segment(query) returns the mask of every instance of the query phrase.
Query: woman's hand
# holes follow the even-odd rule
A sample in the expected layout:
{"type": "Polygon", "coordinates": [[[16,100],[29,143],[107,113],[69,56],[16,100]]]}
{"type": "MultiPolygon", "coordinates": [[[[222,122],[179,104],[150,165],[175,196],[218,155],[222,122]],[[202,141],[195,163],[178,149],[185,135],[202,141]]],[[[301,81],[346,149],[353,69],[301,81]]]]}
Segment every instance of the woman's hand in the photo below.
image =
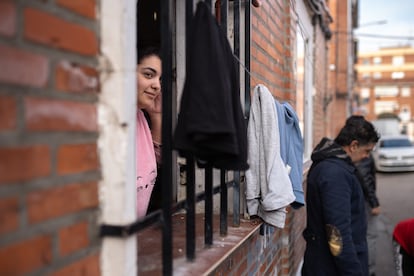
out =
{"type": "Polygon", "coordinates": [[[151,109],[152,110],[147,110],[147,112],[151,114],[152,113],[161,113],[162,111],[162,95],[160,92],[160,94],[156,96],[154,100],[154,104],[151,109]]]}
{"type": "Polygon", "coordinates": [[[154,104],[151,109],[146,109],[150,118],[151,122],[151,130],[153,141],[159,144],[161,144],[161,140],[162,120],[162,94],[160,93],[154,100],[154,104]]]}
{"type": "Polygon", "coordinates": [[[163,112],[162,111],[162,95],[160,92],[156,98],[155,96],[154,103],[154,107],[152,112],[159,113],[163,112]]]}

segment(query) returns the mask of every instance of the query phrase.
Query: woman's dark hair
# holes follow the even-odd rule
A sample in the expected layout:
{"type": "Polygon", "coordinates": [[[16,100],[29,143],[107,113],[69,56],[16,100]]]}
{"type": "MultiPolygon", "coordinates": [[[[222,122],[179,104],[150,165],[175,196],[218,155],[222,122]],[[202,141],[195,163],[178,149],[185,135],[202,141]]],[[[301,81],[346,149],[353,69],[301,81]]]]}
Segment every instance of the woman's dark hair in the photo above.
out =
{"type": "Polygon", "coordinates": [[[152,46],[147,47],[139,48],[137,54],[137,64],[138,64],[145,58],[151,56],[156,56],[160,58],[161,58],[160,54],[160,50],[158,47],[152,46]]]}
{"type": "Polygon", "coordinates": [[[340,131],[338,135],[335,139],[336,143],[342,146],[350,145],[353,140],[357,140],[361,145],[366,145],[370,143],[375,143],[379,140],[380,136],[373,125],[362,116],[358,115],[353,115],[347,119],[344,127],[340,131]]]}

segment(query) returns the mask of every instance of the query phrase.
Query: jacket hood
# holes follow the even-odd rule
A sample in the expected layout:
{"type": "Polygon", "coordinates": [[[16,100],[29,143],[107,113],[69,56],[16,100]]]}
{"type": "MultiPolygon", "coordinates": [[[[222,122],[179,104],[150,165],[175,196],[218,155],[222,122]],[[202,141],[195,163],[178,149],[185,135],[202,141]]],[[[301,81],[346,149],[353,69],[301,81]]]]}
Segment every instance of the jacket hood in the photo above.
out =
{"type": "Polygon", "coordinates": [[[350,158],[340,145],[336,143],[332,140],[328,138],[324,137],[314,149],[312,153],[311,158],[313,162],[315,165],[321,161],[322,161],[328,158],[338,158],[343,160],[350,164],[352,164],[352,162],[350,158]]]}

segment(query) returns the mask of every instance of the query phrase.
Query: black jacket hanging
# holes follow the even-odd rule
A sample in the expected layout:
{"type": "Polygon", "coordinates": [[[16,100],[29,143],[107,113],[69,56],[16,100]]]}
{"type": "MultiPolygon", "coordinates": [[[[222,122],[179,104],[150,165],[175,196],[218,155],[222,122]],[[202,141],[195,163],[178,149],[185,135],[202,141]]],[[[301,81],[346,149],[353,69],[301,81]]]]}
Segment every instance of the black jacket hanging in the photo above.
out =
{"type": "Polygon", "coordinates": [[[232,170],[244,170],[248,169],[247,158],[247,128],[243,116],[240,99],[239,77],[237,73],[235,61],[231,48],[227,39],[212,15],[207,5],[203,2],[198,2],[196,12],[192,24],[192,29],[188,52],[189,61],[186,70],[186,78],[182,95],[180,111],[174,137],[174,148],[179,150],[180,154],[189,153],[194,155],[200,163],[207,163],[216,168],[232,170]]]}

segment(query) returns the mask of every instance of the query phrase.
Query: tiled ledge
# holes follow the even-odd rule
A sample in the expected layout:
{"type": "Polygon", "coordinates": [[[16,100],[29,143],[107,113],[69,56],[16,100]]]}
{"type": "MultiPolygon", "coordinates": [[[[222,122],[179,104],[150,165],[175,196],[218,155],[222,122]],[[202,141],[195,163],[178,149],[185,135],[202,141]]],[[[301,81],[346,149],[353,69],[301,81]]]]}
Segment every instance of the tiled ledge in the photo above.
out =
{"type": "MultiPolygon", "coordinates": [[[[172,217],[173,229],[173,275],[208,275],[214,271],[223,261],[247,239],[258,230],[261,224],[261,219],[245,220],[241,219],[239,227],[232,227],[232,217],[228,217],[228,234],[225,236],[220,236],[219,231],[219,216],[215,214],[213,225],[213,245],[207,248],[204,246],[204,219],[203,214],[196,215],[196,254],[195,259],[191,262],[186,261],[185,222],[185,214],[177,214],[172,217]]],[[[162,275],[162,238],[161,227],[156,226],[143,230],[138,235],[138,275],[146,275],[150,276],[158,275],[162,275]]]]}

